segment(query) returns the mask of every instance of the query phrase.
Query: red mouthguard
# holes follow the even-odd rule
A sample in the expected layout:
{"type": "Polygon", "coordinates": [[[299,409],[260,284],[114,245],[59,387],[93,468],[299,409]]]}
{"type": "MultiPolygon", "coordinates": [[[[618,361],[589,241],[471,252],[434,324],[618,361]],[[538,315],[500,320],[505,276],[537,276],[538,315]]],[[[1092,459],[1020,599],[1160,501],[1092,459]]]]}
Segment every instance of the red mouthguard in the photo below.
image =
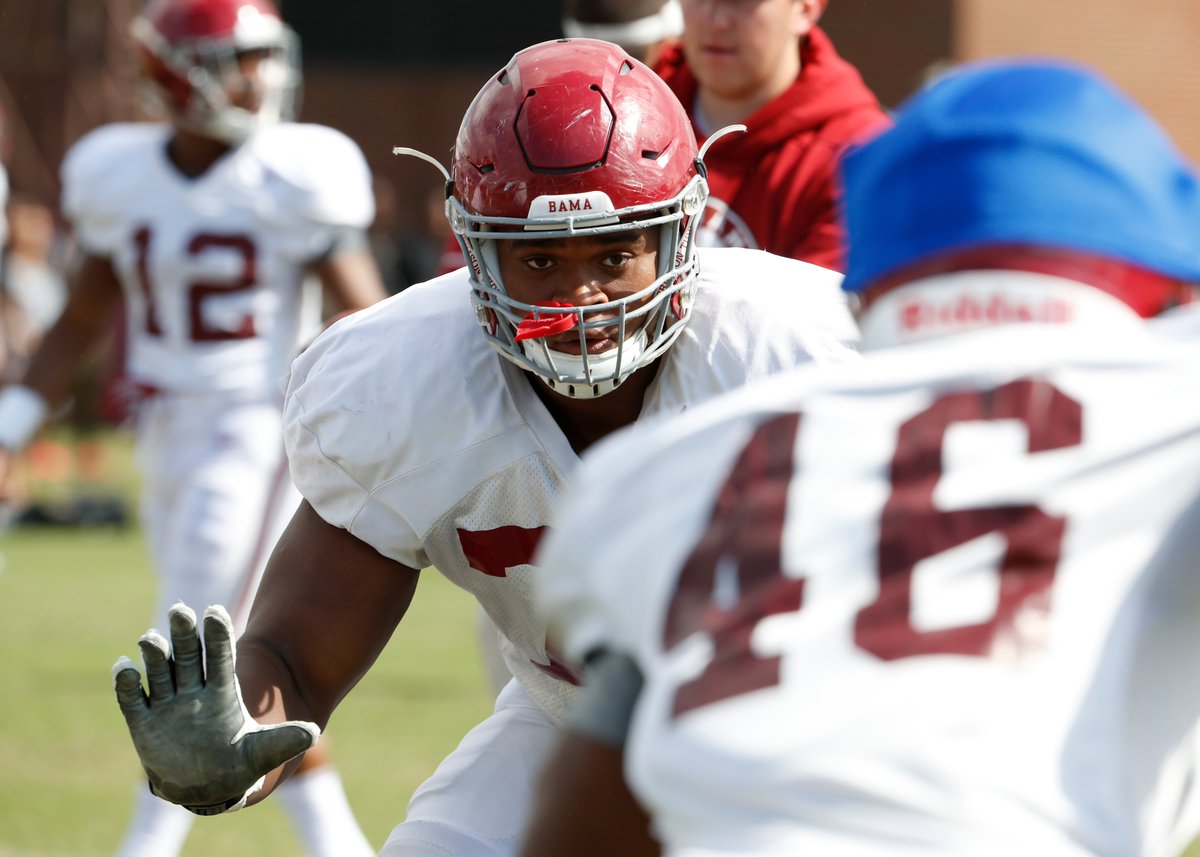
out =
{"type": "MultiPolygon", "coordinates": [[[[519,325],[515,337],[516,341],[546,337],[569,331],[576,326],[577,316],[570,314],[552,314],[542,317],[535,309],[529,313],[519,325]]],[[[554,301],[549,301],[538,305],[553,308],[570,308],[572,304],[554,301]]]]}

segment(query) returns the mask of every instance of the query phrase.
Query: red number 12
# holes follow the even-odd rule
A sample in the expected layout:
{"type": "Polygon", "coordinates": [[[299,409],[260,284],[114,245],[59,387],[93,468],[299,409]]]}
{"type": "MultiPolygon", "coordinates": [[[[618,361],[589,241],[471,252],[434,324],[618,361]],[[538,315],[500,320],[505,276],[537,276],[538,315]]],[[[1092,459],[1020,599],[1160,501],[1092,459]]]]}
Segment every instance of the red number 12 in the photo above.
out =
{"type": "MultiPolygon", "coordinates": [[[[187,285],[188,317],[188,337],[193,341],[211,341],[245,339],[256,335],[253,315],[244,315],[237,325],[230,329],[212,327],[204,322],[202,303],[213,294],[223,294],[250,289],[257,285],[257,247],[248,235],[200,233],[191,238],[185,251],[190,258],[215,250],[228,250],[241,257],[242,264],[241,273],[228,282],[194,282],[187,285]]],[[[145,300],[144,332],[152,336],[161,336],[163,332],[149,272],[148,260],[153,234],[151,227],[142,227],[136,231],[133,237],[136,253],[136,271],[139,285],[145,300]]]]}

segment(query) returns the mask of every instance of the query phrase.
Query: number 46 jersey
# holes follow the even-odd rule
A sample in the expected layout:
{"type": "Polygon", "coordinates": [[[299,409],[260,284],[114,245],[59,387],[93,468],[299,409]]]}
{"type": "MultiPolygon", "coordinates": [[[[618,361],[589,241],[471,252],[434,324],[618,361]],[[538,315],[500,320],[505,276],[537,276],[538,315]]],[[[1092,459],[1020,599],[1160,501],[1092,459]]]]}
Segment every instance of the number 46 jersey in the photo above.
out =
{"type": "Polygon", "coordinates": [[[823,855],[1176,855],[1196,832],[1200,666],[1200,346],[1161,337],[1131,318],[1128,330],[1083,331],[1022,325],[877,352],[859,364],[794,373],[698,408],[676,421],[616,437],[588,458],[538,559],[540,594],[567,657],[607,648],[634,658],[645,678],[626,746],[626,772],[672,857],[823,855]]]}
{"type": "Polygon", "coordinates": [[[267,127],[222,157],[202,175],[188,178],[168,158],[167,147],[172,131],[168,124],[110,124],[89,133],[72,148],[63,164],[63,205],[80,245],[87,254],[110,259],[124,291],[128,334],[128,372],[133,380],[168,392],[229,393],[250,398],[279,399],[279,384],[300,345],[320,328],[320,295],[315,283],[305,281],[305,267],[329,251],[342,231],[366,229],[374,214],[369,170],[358,147],[342,133],[319,125],[288,123],[267,127]]]}

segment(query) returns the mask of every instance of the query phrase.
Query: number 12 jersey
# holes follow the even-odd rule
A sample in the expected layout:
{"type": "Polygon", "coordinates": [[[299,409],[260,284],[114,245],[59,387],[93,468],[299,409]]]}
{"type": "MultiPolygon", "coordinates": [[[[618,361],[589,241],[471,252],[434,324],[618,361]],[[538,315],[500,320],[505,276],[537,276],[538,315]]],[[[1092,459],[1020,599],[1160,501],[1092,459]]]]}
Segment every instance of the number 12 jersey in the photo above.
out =
{"type": "Polygon", "coordinates": [[[342,231],[366,229],[375,213],[369,171],[359,148],[342,133],[320,125],[288,123],[268,127],[228,152],[200,176],[187,178],[168,160],[167,147],[173,129],[166,124],[109,124],[86,135],[69,152],[63,167],[63,208],[85,253],[110,259],[124,291],[128,334],[128,372],[133,380],[154,388],[176,393],[228,393],[247,398],[278,400],[280,383],[300,345],[319,329],[321,307],[318,284],[305,280],[305,267],[329,251],[342,231]]]}

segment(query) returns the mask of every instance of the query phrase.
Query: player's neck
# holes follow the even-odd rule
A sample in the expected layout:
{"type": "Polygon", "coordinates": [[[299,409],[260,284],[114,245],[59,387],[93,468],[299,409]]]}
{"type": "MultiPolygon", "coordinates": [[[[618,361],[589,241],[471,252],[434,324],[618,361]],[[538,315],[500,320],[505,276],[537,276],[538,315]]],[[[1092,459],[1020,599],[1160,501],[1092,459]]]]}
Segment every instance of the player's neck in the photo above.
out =
{"type": "Polygon", "coordinates": [[[167,145],[167,154],[170,161],[180,173],[189,178],[195,178],[205,173],[223,156],[232,148],[230,144],[193,133],[183,129],[177,129],[167,145]]]}
{"type": "Polygon", "coordinates": [[[581,454],[590,446],[610,434],[635,422],[640,414],[646,393],[657,373],[658,361],[630,375],[620,387],[604,396],[593,399],[574,399],[554,392],[542,381],[531,375],[527,375],[529,382],[577,454],[581,454]]]}

